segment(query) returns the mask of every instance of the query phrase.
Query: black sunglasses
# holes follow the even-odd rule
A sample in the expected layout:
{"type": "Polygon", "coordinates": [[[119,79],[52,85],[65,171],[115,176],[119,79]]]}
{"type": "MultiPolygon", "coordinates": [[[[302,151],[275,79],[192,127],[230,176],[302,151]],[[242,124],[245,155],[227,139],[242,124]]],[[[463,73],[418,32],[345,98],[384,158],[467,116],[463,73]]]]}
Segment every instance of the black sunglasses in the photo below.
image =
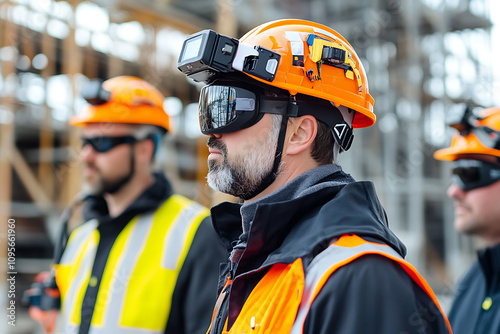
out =
{"type": "Polygon", "coordinates": [[[92,145],[93,150],[97,152],[102,153],[106,152],[119,145],[124,144],[132,144],[141,141],[133,136],[119,136],[115,137],[107,136],[98,136],[96,137],[82,137],[82,147],[84,147],[88,144],[92,145]]]}
{"type": "Polygon", "coordinates": [[[452,181],[458,185],[461,189],[466,191],[490,185],[499,180],[500,180],[500,166],[482,161],[478,160],[464,159],[460,159],[453,162],[452,175],[452,181]]]}

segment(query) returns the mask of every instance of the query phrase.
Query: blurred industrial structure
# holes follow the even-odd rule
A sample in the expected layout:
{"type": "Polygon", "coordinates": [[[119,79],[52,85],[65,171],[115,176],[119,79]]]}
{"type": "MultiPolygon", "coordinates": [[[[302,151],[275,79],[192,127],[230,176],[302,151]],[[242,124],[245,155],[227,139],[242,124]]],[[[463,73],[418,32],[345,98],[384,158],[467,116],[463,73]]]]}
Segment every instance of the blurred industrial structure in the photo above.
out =
{"type": "MultiPolygon", "coordinates": [[[[176,190],[209,206],[221,199],[205,186],[206,160],[205,139],[199,136],[196,103],[200,86],[188,81],[175,67],[183,39],[190,33],[209,28],[224,34],[238,37],[256,25],[271,20],[290,17],[314,20],[332,27],[345,36],[361,57],[367,71],[378,120],[374,127],[356,131],[353,147],[341,156],[340,164],[356,178],[373,180],[388,214],[391,227],[407,245],[410,261],[420,270],[443,300],[451,295],[453,284],[473,258],[473,240],[456,235],[452,226],[453,211],[445,193],[449,174],[448,167],[432,158],[432,152],[448,143],[449,137],[444,122],[445,112],[466,102],[489,107],[493,102],[490,0],[308,0],[97,0],[93,1],[17,0],[0,0],[0,264],[7,269],[7,220],[15,219],[15,257],[17,317],[16,327],[7,326],[5,319],[0,322],[0,332],[33,333],[34,324],[27,320],[19,303],[23,290],[29,286],[34,274],[49,267],[60,214],[78,192],[80,183],[80,166],[78,162],[79,132],[67,125],[68,118],[81,109],[83,102],[78,96],[80,83],[92,78],[104,79],[118,75],[137,75],[153,83],[170,98],[164,103],[176,122],[176,132],[165,144],[157,165],[173,179],[176,190]]],[[[7,298],[6,286],[2,286],[0,302],[3,306],[7,298]]],[[[6,271],[2,270],[0,284],[4,284],[6,271]]]]}

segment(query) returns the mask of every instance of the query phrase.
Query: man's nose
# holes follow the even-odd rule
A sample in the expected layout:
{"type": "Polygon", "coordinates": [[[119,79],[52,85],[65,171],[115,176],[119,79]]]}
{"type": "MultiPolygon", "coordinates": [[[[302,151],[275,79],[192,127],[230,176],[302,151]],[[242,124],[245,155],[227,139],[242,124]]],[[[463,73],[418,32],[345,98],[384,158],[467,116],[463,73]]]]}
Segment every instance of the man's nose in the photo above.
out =
{"type": "Polygon", "coordinates": [[[213,134],[209,134],[209,136],[214,138],[219,139],[222,137],[222,134],[212,133],[213,134]]]}
{"type": "Polygon", "coordinates": [[[454,182],[453,181],[449,187],[448,186],[447,194],[450,198],[455,199],[459,199],[463,198],[466,193],[466,191],[462,189],[454,182]]]}
{"type": "Polygon", "coordinates": [[[87,144],[83,146],[80,153],[80,157],[83,161],[87,162],[93,160],[95,155],[95,151],[94,150],[90,144],[87,144]]]}

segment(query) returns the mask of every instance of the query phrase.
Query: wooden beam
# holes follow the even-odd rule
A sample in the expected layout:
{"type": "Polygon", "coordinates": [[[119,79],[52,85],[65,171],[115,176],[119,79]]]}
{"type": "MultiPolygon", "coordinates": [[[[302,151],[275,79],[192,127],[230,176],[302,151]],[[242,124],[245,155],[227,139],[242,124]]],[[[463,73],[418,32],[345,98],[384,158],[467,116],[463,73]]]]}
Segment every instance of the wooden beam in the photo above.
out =
{"type": "MultiPolygon", "coordinates": [[[[52,116],[50,108],[46,104],[47,99],[45,97],[43,107],[43,111],[44,115],[41,123],[39,141],[39,161],[38,178],[49,199],[53,199],[54,193],[54,187],[55,183],[53,171],[54,153],[54,132],[52,126],[52,116]]],[[[41,71],[41,75],[45,80],[52,75],[54,74],[55,44],[52,37],[44,32],[41,36],[41,52],[50,60],[46,67],[41,71]]],[[[47,89],[47,82],[45,81],[45,86],[47,89]]]]}
{"type": "Polygon", "coordinates": [[[235,13],[233,2],[232,0],[218,0],[217,5],[216,31],[220,34],[237,38],[238,30],[238,26],[237,17],[235,13]]]}
{"type": "MultiPolygon", "coordinates": [[[[76,90],[75,79],[78,73],[82,73],[84,60],[83,53],[85,49],[78,46],[75,41],[75,32],[74,27],[70,27],[70,32],[67,37],[63,42],[63,55],[64,59],[62,72],[68,75],[72,83],[73,96],[77,96],[80,92],[76,90]]],[[[64,188],[61,192],[60,199],[60,203],[67,206],[79,192],[81,187],[81,166],[80,162],[70,161],[67,165],[63,166],[63,170],[58,171],[57,175],[64,188]]],[[[80,141],[80,131],[73,128],[67,132],[67,140],[69,148],[69,158],[77,158],[79,149],[80,141]]],[[[69,0],[70,5],[75,9],[81,0],[69,0]]]]}
{"type": "MultiPolygon", "coordinates": [[[[12,170],[9,157],[10,157],[14,143],[14,116],[12,108],[14,97],[10,96],[6,96],[1,99],[2,104],[0,107],[0,117],[2,120],[0,123],[0,179],[3,183],[0,187],[0,262],[7,264],[7,243],[8,221],[11,217],[12,174],[12,170]]],[[[3,32],[2,41],[3,46],[15,46],[17,41],[17,36],[14,24],[7,20],[0,20],[0,33],[3,32]]],[[[15,72],[15,66],[13,61],[2,61],[0,64],[3,76],[6,77],[15,72]]],[[[0,272],[0,292],[3,293],[6,286],[6,271],[5,269],[0,272]]]]}
{"type": "Polygon", "coordinates": [[[213,193],[207,184],[206,178],[208,171],[208,166],[207,161],[209,153],[206,144],[207,141],[205,136],[200,136],[197,140],[197,149],[196,147],[197,155],[197,178],[198,188],[196,200],[201,204],[207,207],[211,207],[213,203],[212,202],[212,195],[213,193]]]}
{"type": "Polygon", "coordinates": [[[12,165],[32,198],[37,206],[42,210],[48,210],[51,206],[51,201],[45,192],[43,188],[36,178],[34,174],[31,170],[29,166],[25,161],[21,153],[16,147],[12,147],[11,152],[11,161],[12,165]]]}

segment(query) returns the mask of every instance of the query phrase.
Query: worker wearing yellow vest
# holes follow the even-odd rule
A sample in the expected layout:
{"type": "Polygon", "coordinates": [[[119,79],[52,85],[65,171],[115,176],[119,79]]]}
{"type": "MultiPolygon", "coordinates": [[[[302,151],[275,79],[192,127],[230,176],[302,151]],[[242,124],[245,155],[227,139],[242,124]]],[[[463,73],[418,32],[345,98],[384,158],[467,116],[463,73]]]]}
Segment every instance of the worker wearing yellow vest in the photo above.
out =
{"type": "Polygon", "coordinates": [[[500,305],[498,301],[500,297],[500,208],[499,204],[500,194],[500,108],[488,108],[475,112],[469,106],[461,112],[454,112],[449,115],[448,124],[456,130],[450,146],[435,152],[434,157],[439,160],[452,161],[452,181],[446,193],[455,203],[455,228],[458,232],[479,237],[487,247],[478,252],[478,258],[457,286],[456,293],[449,315],[450,322],[455,333],[462,334],[487,334],[500,333],[500,305]]]}
{"type": "Polygon", "coordinates": [[[404,260],[405,247],[389,228],[385,213],[370,182],[357,182],[338,165],[338,153],[349,149],[353,138],[353,129],[374,125],[373,100],[369,93],[365,71],[355,51],[343,37],[331,28],[312,22],[300,20],[278,20],[257,27],[238,40],[207,30],[190,36],[185,40],[177,67],[190,78],[207,83],[201,90],[199,105],[199,119],[202,132],[209,136],[208,183],[212,188],[242,198],[242,203],[223,203],[211,209],[213,223],[231,255],[219,281],[219,294],[208,333],[350,333],[452,333],[432,290],[411,264],[404,260]]]}
{"type": "Polygon", "coordinates": [[[211,316],[211,308],[217,297],[216,292],[219,265],[226,257],[210,221],[208,209],[182,196],[174,194],[170,184],[162,173],[151,171],[151,163],[162,136],[170,129],[169,118],[163,108],[164,97],[156,88],[140,78],[123,76],[113,78],[104,82],[90,81],[82,90],[83,97],[90,103],[82,115],[75,116],[70,120],[71,124],[82,127],[82,150],[80,155],[84,168],[84,193],[90,194],[82,211],[86,222],[71,233],[63,252],[56,256],[55,278],[61,297],[61,313],[56,326],[57,333],[131,333],[204,333],[211,316]]]}

